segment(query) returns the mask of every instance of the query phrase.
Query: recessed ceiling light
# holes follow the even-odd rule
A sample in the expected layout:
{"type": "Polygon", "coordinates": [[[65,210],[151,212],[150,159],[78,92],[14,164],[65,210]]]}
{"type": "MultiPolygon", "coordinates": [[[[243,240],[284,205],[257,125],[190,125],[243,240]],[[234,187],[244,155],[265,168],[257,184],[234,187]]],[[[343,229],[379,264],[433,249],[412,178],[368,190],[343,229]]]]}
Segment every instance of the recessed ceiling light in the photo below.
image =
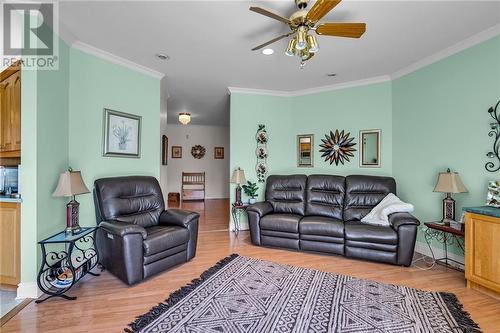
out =
{"type": "Polygon", "coordinates": [[[167,55],[162,53],[158,53],[157,55],[156,53],[156,57],[160,59],[161,60],[162,60],[166,61],[170,59],[171,58],[167,55]]]}
{"type": "Polygon", "coordinates": [[[262,50],[262,53],[265,55],[272,55],[274,52],[274,50],[270,48],[266,48],[262,50]]]}

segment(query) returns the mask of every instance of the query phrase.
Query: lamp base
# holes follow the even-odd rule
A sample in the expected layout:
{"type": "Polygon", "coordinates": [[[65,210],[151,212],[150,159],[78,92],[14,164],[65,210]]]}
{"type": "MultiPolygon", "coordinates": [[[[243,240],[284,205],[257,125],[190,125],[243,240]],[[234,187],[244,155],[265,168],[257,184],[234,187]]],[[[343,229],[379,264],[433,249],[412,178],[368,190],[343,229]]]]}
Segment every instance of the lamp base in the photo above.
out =
{"type": "Polygon", "coordinates": [[[240,206],[243,204],[241,198],[241,186],[238,184],[236,188],[235,199],[235,205],[240,206]]]}
{"type": "Polygon", "coordinates": [[[452,198],[450,193],[447,193],[446,197],[443,200],[443,217],[442,221],[445,225],[449,226],[450,225],[450,221],[454,221],[455,219],[455,200],[452,198]]]}
{"type": "Polygon", "coordinates": [[[76,201],[74,197],[73,198],[66,206],[67,208],[67,220],[66,233],[69,234],[75,234],[79,232],[80,232],[81,228],[79,225],[79,206],[80,204],[76,201]]]}

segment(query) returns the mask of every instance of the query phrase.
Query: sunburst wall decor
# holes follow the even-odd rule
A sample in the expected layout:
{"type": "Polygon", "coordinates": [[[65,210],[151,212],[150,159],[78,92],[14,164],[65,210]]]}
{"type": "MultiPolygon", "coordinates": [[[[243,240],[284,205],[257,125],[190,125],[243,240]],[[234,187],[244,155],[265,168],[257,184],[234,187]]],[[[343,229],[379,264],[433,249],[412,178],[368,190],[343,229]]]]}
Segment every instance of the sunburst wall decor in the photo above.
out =
{"type": "Polygon", "coordinates": [[[353,142],[354,137],[350,137],[350,132],[345,133],[343,129],[340,133],[338,129],[334,133],[330,130],[330,135],[326,134],[324,139],[322,139],[323,144],[319,144],[322,149],[319,152],[323,153],[321,157],[325,157],[325,161],[330,161],[330,165],[334,163],[338,166],[339,162],[343,165],[345,161],[349,162],[350,161],[349,157],[354,157],[353,152],[357,151],[353,147],[357,144],[353,142]]]}

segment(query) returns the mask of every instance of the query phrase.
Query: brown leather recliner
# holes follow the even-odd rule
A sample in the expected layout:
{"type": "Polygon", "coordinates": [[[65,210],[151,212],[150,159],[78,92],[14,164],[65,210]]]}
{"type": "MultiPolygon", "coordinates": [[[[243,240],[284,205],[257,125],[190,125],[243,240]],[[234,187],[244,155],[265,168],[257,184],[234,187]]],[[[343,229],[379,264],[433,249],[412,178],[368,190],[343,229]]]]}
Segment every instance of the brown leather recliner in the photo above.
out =
{"type": "Polygon", "coordinates": [[[139,176],[124,177],[103,178],[95,181],[94,198],[98,228],[97,235],[97,244],[101,264],[113,274],[129,285],[133,284],[176,265],[186,262],[193,258],[196,252],[199,213],[176,209],[165,210],[164,199],[158,182],[155,177],[139,176]]]}
{"type": "Polygon", "coordinates": [[[389,216],[389,226],[379,226],[362,223],[359,221],[389,193],[396,193],[396,184],[393,178],[389,177],[354,175],[345,177],[329,175],[274,175],[268,177],[266,187],[266,201],[251,205],[247,210],[252,243],[258,245],[344,255],[350,257],[407,266],[411,265],[419,221],[409,213],[394,213],[389,216]]]}

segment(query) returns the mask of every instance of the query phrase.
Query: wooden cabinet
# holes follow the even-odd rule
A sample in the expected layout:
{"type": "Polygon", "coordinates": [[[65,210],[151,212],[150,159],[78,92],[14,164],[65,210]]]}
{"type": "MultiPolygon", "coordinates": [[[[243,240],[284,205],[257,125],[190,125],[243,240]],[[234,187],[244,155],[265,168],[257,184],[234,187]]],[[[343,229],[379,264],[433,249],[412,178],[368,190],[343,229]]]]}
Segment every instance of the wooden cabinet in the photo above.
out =
{"type": "Polygon", "coordinates": [[[1,73],[0,77],[3,78],[0,83],[0,157],[20,157],[21,141],[21,78],[19,69],[11,68],[1,73]]]}
{"type": "Polygon", "coordinates": [[[20,281],[20,203],[4,202],[0,202],[0,284],[17,285],[20,281]]]}
{"type": "Polygon", "coordinates": [[[467,286],[474,289],[485,292],[495,297],[500,298],[500,218],[481,214],[467,212],[465,222],[466,229],[465,264],[465,274],[467,281],[467,286]]]}

